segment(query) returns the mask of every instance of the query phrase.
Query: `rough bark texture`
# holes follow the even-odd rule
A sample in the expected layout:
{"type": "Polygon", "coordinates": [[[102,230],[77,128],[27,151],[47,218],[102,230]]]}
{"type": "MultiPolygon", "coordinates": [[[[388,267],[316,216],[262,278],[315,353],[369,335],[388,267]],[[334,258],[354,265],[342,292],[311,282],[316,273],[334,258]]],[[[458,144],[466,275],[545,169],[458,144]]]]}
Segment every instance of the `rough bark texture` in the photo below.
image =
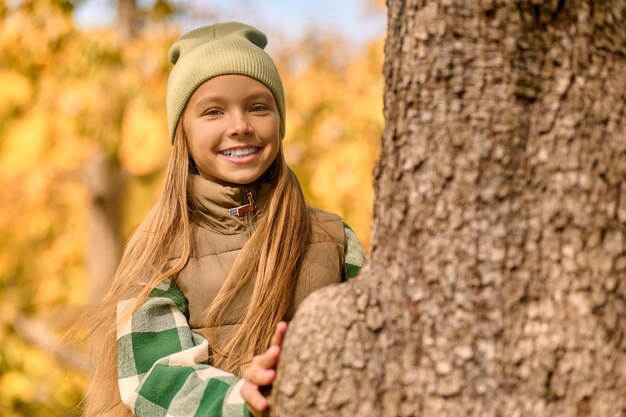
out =
{"type": "Polygon", "coordinates": [[[626,165],[626,2],[580,0],[542,1],[390,0],[384,72],[386,79],[385,104],[386,127],[375,177],[376,194],[372,251],[368,266],[356,282],[321,290],[306,301],[289,327],[273,393],[274,416],[336,415],[347,416],[626,416],[626,165]]]}

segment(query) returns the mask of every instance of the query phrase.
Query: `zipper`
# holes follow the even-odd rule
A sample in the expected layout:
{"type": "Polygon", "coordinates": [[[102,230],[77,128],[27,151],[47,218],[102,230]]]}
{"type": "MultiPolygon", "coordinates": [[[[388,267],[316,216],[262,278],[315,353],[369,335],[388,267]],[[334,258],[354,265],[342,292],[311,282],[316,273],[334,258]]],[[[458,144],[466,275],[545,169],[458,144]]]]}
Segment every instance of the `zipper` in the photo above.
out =
{"type": "Polygon", "coordinates": [[[248,203],[251,207],[251,209],[245,213],[245,220],[247,227],[249,238],[254,231],[255,226],[254,222],[254,218],[253,214],[256,209],[256,205],[253,196],[252,192],[250,190],[246,190],[246,194],[248,199],[248,203]]]}
{"type": "Polygon", "coordinates": [[[247,199],[247,203],[241,206],[229,209],[228,214],[234,216],[243,217],[244,223],[248,232],[248,235],[251,236],[254,230],[254,220],[253,213],[256,209],[256,204],[253,195],[252,191],[247,189],[243,189],[243,193],[247,199]]]}

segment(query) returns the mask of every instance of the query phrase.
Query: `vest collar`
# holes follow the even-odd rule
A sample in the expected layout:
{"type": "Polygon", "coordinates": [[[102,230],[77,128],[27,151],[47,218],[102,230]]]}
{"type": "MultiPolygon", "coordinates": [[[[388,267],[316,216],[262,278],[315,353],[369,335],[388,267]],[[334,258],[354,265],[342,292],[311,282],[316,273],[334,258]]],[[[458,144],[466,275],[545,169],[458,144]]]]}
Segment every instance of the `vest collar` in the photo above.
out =
{"type": "Polygon", "coordinates": [[[198,209],[194,217],[195,223],[202,227],[206,227],[222,234],[252,233],[257,216],[264,210],[269,198],[271,185],[262,179],[254,183],[242,186],[216,182],[204,178],[197,174],[191,174],[190,179],[192,196],[198,209]],[[249,203],[247,195],[248,191],[252,193],[256,207],[254,211],[246,215],[238,216],[229,214],[229,210],[249,203]]]}

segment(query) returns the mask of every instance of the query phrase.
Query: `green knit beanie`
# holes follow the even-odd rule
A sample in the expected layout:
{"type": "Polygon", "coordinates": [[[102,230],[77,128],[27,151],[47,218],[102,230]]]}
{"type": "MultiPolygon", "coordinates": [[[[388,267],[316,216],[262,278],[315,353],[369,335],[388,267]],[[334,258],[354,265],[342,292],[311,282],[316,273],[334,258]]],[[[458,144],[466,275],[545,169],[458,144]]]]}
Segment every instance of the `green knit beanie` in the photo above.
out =
{"type": "Polygon", "coordinates": [[[276,102],[280,118],[280,138],[285,135],[285,103],[283,86],[278,72],[271,58],[263,49],[268,42],[264,33],[250,26],[240,23],[232,22],[215,24],[198,28],[185,34],[173,44],[169,51],[169,58],[174,66],[169,76],[167,88],[167,103],[168,125],[170,140],[173,144],[175,132],[187,102],[195,90],[204,82],[219,75],[236,74],[249,76],[264,84],[272,93],[276,102]]]}

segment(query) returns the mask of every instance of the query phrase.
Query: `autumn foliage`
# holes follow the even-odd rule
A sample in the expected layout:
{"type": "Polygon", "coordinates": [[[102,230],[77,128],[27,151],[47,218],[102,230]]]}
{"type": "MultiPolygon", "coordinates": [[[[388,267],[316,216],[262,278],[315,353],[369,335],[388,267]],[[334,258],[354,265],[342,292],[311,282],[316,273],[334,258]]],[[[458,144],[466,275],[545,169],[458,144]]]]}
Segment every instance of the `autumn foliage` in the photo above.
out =
{"type": "MultiPolygon", "coordinates": [[[[167,134],[164,101],[168,70],[167,48],[181,31],[166,17],[143,27],[136,37],[123,39],[115,28],[81,29],[74,26],[71,1],[40,0],[16,2],[0,1],[0,270],[0,409],[3,416],[55,416],[79,414],[79,404],[87,373],[70,368],[49,350],[34,345],[25,334],[31,319],[50,330],[52,336],[60,337],[77,320],[88,301],[87,292],[89,277],[84,266],[89,258],[101,256],[86,250],[90,194],[85,179],[94,155],[101,154],[126,178],[119,216],[122,236],[127,236],[152,204],[170,149],[167,134]]],[[[311,203],[344,216],[368,247],[372,200],[371,174],[382,129],[382,40],[357,50],[345,41],[323,33],[284,45],[276,57],[287,91],[287,134],[284,147],[289,164],[295,169],[311,203]]],[[[76,352],[85,351],[83,346],[71,345],[76,352]]]]}

